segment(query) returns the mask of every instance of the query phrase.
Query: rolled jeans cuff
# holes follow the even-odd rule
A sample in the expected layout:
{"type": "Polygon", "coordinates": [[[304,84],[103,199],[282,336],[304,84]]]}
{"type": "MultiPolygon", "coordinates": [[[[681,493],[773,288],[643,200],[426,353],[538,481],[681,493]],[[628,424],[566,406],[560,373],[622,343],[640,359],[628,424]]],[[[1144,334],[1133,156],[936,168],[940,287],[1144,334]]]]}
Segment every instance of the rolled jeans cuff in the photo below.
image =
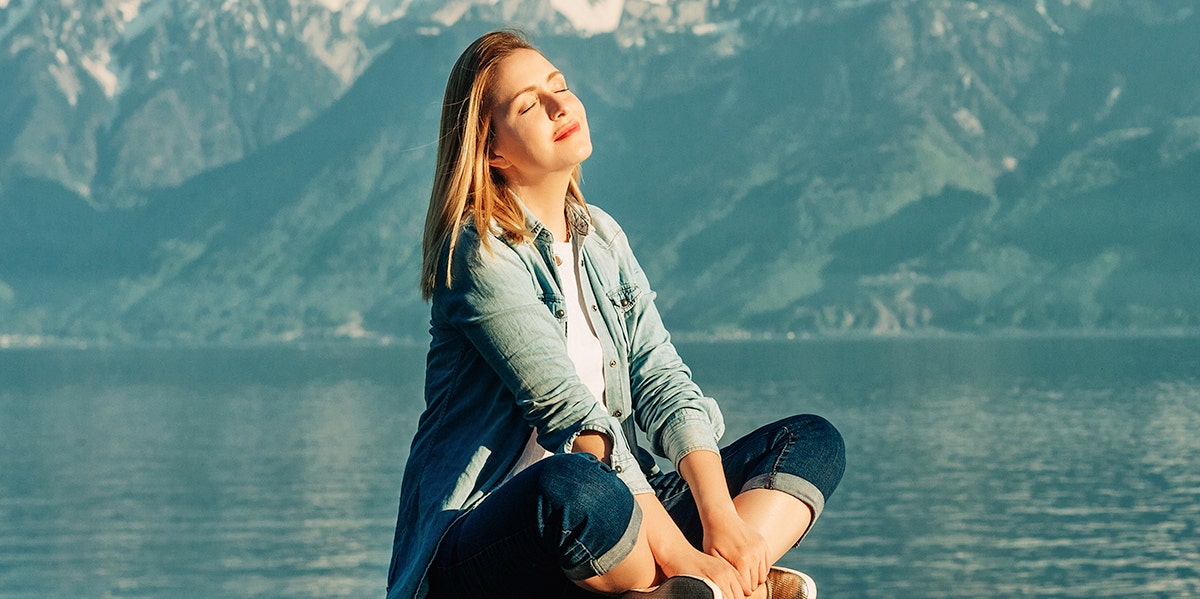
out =
{"type": "Polygon", "coordinates": [[[812,513],[812,517],[807,528],[797,541],[796,546],[806,536],[822,512],[825,504],[825,497],[817,487],[805,479],[786,472],[775,472],[756,476],[748,480],[743,484],[741,492],[756,489],[764,489],[777,490],[791,495],[810,507],[812,513]]]}
{"type": "Polygon", "coordinates": [[[610,571],[623,561],[632,551],[637,542],[638,536],[642,521],[642,511],[635,501],[628,525],[618,541],[609,549],[603,553],[573,567],[565,569],[564,573],[569,579],[576,581],[603,575],[610,571]]]}

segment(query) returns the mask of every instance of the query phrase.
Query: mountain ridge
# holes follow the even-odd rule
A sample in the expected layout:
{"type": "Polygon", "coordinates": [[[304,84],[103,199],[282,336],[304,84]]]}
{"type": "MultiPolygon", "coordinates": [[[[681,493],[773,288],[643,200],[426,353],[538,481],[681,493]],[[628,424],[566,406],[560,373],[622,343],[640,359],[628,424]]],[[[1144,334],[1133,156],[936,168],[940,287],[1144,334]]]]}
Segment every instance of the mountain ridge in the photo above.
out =
{"type": "MultiPolygon", "coordinates": [[[[667,323],[683,338],[737,338],[771,336],[1181,331],[1200,326],[1200,263],[1186,248],[1200,240],[1200,106],[1196,70],[1198,18],[1179,7],[1137,2],[1110,3],[1087,13],[1069,5],[877,1],[821,17],[818,6],[749,40],[740,29],[697,35],[692,29],[660,30],[642,47],[615,34],[539,34],[535,41],[568,75],[588,106],[597,152],[584,166],[584,194],[622,221],[657,291],[667,323]]],[[[390,22],[388,43],[345,91],[297,129],[239,158],[102,209],[54,182],[0,177],[0,342],[40,344],[53,339],[82,343],[420,343],[429,313],[415,291],[419,236],[427,197],[444,71],[467,42],[490,24],[468,17],[431,35],[421,23],[390,22]]],[[[779,9],[773,2],[740,3],[744,11],[779,9]]]]}

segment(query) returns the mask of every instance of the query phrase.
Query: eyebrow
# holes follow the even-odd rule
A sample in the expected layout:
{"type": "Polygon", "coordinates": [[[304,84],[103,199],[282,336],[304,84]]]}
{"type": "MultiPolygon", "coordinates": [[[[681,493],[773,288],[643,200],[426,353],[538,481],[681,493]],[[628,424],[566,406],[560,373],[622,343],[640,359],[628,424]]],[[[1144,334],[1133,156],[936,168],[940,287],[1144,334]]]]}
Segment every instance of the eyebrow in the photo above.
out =
{"type": "MultiPolygon", "coordinates": [[[[509,104],[513,103],[516,99],[525,94],[536,90],[539,86],[535,85],[531,85],[512,95],[508,103],[509,104]]],[[[545,81],[549,82],[557,77],[563,77],[563,72],[556,70],[549,74],[545,81]]]]}

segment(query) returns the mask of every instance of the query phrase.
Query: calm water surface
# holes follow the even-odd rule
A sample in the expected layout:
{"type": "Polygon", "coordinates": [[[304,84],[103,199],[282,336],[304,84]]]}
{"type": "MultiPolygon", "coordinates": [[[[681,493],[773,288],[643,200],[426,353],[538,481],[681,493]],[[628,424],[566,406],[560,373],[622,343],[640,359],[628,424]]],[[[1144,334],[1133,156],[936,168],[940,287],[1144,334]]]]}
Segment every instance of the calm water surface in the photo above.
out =
{"type": "MultiPolygon", "coordinates": [[[[706,392],[722,402],[732,438],[767,420],[793,412],[817,412],[836,422],[848,441],[849,472],[811,536],[784,563],[813,573],[824,597],[1200,597],[1200,338],[850,341],[685,345],[680,348],[706,392]]],[[[125,351],[0,351],[0,597],[382,597],[402,463],[419,414],[423,353],[419,349],[317,349],[125,351]]]]}

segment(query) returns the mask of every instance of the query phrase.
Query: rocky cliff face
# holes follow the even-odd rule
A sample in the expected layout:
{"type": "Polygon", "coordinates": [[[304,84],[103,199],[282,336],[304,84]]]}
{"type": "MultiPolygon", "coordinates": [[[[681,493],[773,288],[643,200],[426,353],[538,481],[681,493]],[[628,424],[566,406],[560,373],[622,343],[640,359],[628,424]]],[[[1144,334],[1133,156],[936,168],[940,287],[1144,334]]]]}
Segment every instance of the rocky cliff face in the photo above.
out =
{"type": "Polygon", "coordinates": [[[279,342],[340,339],[379,341],[423,338],[427,311],[415,293],[420,227],[427,198],[444,74],[465,43],[487,28],[519,21],[569,77],[589,109],[597,152],[585,166],[585,193],[625,224],[674,331],[701,336],[929,332],[1194,330],[1200,320],[1200,207],[1200,19],[1189,2],[832,2],[397,2],[138,2],[0,2],[0,343],[81,342],[279,342]]]}

